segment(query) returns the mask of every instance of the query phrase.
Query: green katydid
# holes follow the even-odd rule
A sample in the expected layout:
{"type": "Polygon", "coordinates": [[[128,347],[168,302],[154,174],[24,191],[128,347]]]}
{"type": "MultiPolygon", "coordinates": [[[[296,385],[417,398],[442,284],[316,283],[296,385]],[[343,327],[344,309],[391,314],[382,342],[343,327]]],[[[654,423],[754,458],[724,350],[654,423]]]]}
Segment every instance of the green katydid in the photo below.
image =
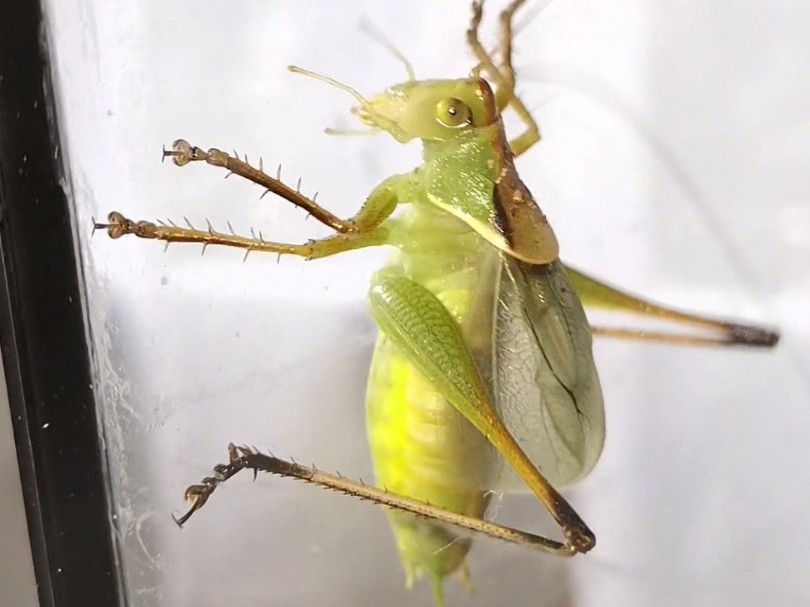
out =
{"type": "Polygon", "coordinates": [[[525,0],[514,0],[501,15],[502,36],[498,64],[478,40],[483,5],[475,3],[467,40],[478,62],[469,78],[425,81],[409,80],[369,99],[346,86],[298,68],[290,68],[351,92],[358,104],[356,115],[371,130],[385,131],[401,143],[420,138],[424,147],[423,164],[410,173],[392,176],[377,186],[355,217],[342,220],[303,194],[234,156],[215,149],[204,151],[179,139],[167,153],[179,167],[197,161],[217,166],[258,184],[304,210],[336,233],[301,245],[272,242],[259,237],[131,220],[114,211],[102,225],[113,239],[129,234],[148,239],[218,245],[315,259],[365,247],[389,245],[399,250],[372,279],[370,309],[380,331],[369,376],[367,400],[368,432],[379,490],[243,449],[232,448],[230,463],[216,467],[216,474],[186,491],[193,504],[181,523],[204,504],[217,485],[243,468],[261,469],[314,482],[392,507],[389,514],[409,583],[426,574],[432,578],[437,599],[441,603],[443,578],[464,568],[470,543],[458,526],[565,556],[587,552],[595,545],[595,536],[557,490],[587,475],[600,456],[605,435],[603,401],[591,349],[592,334],[697,345],[775,346],[779,336],[766,329],[679,312],[626,294],[562,263],[553,230],[518,175],[513,161],[541,139],[537,124],[516,93],[512,56],[512,19],[525,0]],[[504,528],[484,520],[492,490],[509,490],[518,482],[531,489],[562,529],[563,542],[504,528]],[[582,305],[672,320],[714,332],[685,335],[589,326],[582,305]],[[525,132],[508,140],[501,116],[510,107],[525,124],[525,132]]]}

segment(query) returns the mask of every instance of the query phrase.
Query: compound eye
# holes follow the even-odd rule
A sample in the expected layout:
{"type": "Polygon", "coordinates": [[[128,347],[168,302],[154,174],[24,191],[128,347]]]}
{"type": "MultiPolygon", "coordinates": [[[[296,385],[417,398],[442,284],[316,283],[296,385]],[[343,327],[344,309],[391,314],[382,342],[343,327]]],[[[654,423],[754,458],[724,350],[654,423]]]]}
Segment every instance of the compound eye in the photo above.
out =
{"type": "Polygon", "coordinates": [[[472,112],[470,107],[462,101],[456,98],[445,98],[438,102],[436,109],[436,118],[439,123],[447,127],[456,128],[472,124],[472,112]]]}

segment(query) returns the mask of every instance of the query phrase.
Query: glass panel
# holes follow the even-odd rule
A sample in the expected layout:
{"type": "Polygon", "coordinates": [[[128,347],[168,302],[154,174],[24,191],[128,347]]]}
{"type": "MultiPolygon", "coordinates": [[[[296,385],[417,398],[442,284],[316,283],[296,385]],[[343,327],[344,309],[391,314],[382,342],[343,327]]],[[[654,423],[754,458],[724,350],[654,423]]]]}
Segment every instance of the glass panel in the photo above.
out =
{"type": "MultiPolygon", "coordinates": [[[[328,232],[287,204],[210,166],[160,164],[160,146],[181,137],[204,148],[214,146],[282,167],[282,176],[341,216],[352,215],[379,180],[418,164],[418,145],[400,146],[388,137],[326,137],[322,128],[357,129],[349,95],[285,70],[291,62],[327,74],[370,95],[407,78],[403,66],[356,27],[365,15],[407,54],[420,78],[465,76],[472,63],[463,42],[469,9],[419,0],[381,9],[379,3],[292,3],[82,2],[49,4],[65,137],[86,276],[99,388],[127,586],[133,605],[221,604],[427,604],[429,583],[409,594],[384,514],[371,506],[281,479],[233,479],[181,532],[169,518],[183,508],[181,492],[225,459],[229,440],[372,481],[364,427],[365,376],[376,331],[363,303],[369,277],[389,252],[362,251],[310,263],[225,250],[187,246],[90,236],[90,221],[116,209],[136,219],[167,219],[246,232],[253,226],[269,239],[297,242],[328,232]]],[[[791,122],[775,97],[756,92],[756,82],[772,88],[769,65],[751,47],[750,29],[699,3],[586,0],[554,3],[523,27],[517,42],[522,91],[541,121],[546,140],[519,163],[522,173],[558,232],[565,258],[609,280],[692,309],[763,319],[796,330],[796,286],[807,294],[807,269],[780,263],[806,249],[806,233],[789,218],[805,216],[807,193],[795,150],[774,134],[806,117],[806,109],[791,122]],[[796,179],[774,202],[771,178],[782,166],[796,179]],[[770,141],[767,167],[749,150],[770,141]]],[[[807,588],[792,544],[774,542],[773,532],[806,530],[796,508],[806,497],[787,470],[807,457],[805,392],[798,369],[807,367],[805,326],[774,353],[706,351],[603,342],[596,347],[608,405],[609,439],[603,461],[589,480],[569,495],[600,536],[597,551],[568,564],[486,540],[475,545],[470,564],[477,593],[470,598],[455,580],[447,582],[448,604],[557,604],[574,592],[582,604],[645,605],[671,595],[671,604],[717,605],[730,592],[738,604],[757,604],[774,589],[772,577],[748,575],[761,562],[776,562],[792,598],[807,588]],[[752,490],[749,474],[766,485],[752,490]]],[[[556,533],[540,506],[527,496],[510,497],[496,509],[499,521],[556,533]]],[[[753,0],[735,5],[776,29],[797,20],[787,2],[759,10],[753,0]]],[[[761,52],[793,57],[805,42],[795,34],[782,50],[755,36],[761,52]]],[[[800,90],[798,64],[784,61],[782,81],[800,90]]]]}
{"type": "Polygon", "coordinates": [[[0,443],[3,454],[16,453],[16,458],[6,458],[0,475],[3,492],[0,519],[3,547],[2,603],[12,605],[53,605],[118,604],[119,589],[105,474],[89,357],[83,290],[80,284],[71,211],[63,184],[62,156],[55,118],[56,110],[48,63],[51,51],[42,26],[41,3],[0,3],[0,150],[0,344],[3,372],[1,409],[8,407],[13,433],[4,431],[0,443]],[[14,508],[21,488],[24,515],[14,508]]]}

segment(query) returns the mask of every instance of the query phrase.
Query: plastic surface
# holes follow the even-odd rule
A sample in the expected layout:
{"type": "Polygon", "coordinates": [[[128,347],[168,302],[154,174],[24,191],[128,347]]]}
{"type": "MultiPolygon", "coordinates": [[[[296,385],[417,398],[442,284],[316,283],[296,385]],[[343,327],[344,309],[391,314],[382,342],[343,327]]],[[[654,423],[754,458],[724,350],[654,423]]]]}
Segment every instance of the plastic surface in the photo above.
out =
{"type": "MultiPolygon", "coordinates": [[[[469,15],[466,3],[405,2],[380,9],[379,3],[161,2],[52,2],[50,18],[65,140],[88,287],[88,299],[127,583],[133,605],[426,605],[431,601],[429,584],[408,593],[384,514],[373,507],[277,478],[235,479],[180,531],[168,515],[183,510],[182,492],[225,458],[228,441],[250,444],[371,481],[363,423],[364,382],[375,331],[364,302],[369,273],[385,258],[385,251],[356,252],[313,263],[212,249],[161,245],[129,238],[114,242],[101,233],[90,239],[90,221],[116,209],[143,219],[167,218],[262,229],[265,237],[298,242],[326,231],[297,210],[212,167],[160,165],[160,146],[181,137],[200,147],[234,148],[270,168],[282,162],[282,176],[345,216],[353,213],[378,181],[418,163],[418,145],[403,147],[388,137],[326,137],[323,127],[355,128],[349,95],[286,71],[290,62],[329,75],[370,95],[407,77],[403,66],[356,27],[365,15],[409,56],[420,78],[463,76],[472,65],[463,38],[469,15]]],[[[606,398],[608,437],[602,462],[569,496],[599,537],[596,550],[569,563],[483,540],[474,548],[471,564],[477,594],[468,598],[460,584],[447,584],[449,605],[554,604],[569,594],[574,605],[746,606],[808,602],[808,494],[810,337],[806,306],[810,292],[810,178],[806,169],[810,120],[805,60],[810,50],[804,28],[810,8],[794,2],[739,0],[719,6],[695,0],[558,0],[523,27],[516,43],[521,92],[537,114],[546,140],[518,163],[521,173],[556,229],[564,258],[610,281],[685,308],[769,322],[782,328],[784,340],[776,352],[719,351],[600,341],[595,351],[606,398]]],[[[498,510],[498,520],[554,531],[540,505],[527,496],[507,500],[498,510]]]]}

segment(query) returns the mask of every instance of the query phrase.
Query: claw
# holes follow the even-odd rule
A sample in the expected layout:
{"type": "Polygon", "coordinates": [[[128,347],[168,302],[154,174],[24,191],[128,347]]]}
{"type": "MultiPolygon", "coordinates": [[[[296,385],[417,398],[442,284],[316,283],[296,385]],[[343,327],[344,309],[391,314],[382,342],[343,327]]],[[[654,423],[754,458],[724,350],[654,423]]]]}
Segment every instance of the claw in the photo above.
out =
{"type": "Polygon", "coordinates": [[[185,492],[185,500],[190,503],[189,510],[179,518],[172,514],[172,518],[178,526],[182,528],[184,524],[188,521],[193,514],[203,506],[211,495],[212,485],[192,485],[187,488],[185,492]]]}
{"type": "Polygon", "coordinates": [[[186,141],[182,139],[178,139],[173,142],[171,150],[166,150],[164,145],[163,152],[163,160],[167,157],[171,157],[175,165],[179,166],[183,166],[194,160],[198,160],[198,150],[186,141]]]}
{"type": "Polygon", "coordinates": [[[110,238],[116,239],[126,234],[131,232],[135,224],[130,220],[125,217],[119,212],[113,211],[107,216],[107,223],[98,222],[93,219],[93,233],[100,229],[106,230],[110,238]]]}

